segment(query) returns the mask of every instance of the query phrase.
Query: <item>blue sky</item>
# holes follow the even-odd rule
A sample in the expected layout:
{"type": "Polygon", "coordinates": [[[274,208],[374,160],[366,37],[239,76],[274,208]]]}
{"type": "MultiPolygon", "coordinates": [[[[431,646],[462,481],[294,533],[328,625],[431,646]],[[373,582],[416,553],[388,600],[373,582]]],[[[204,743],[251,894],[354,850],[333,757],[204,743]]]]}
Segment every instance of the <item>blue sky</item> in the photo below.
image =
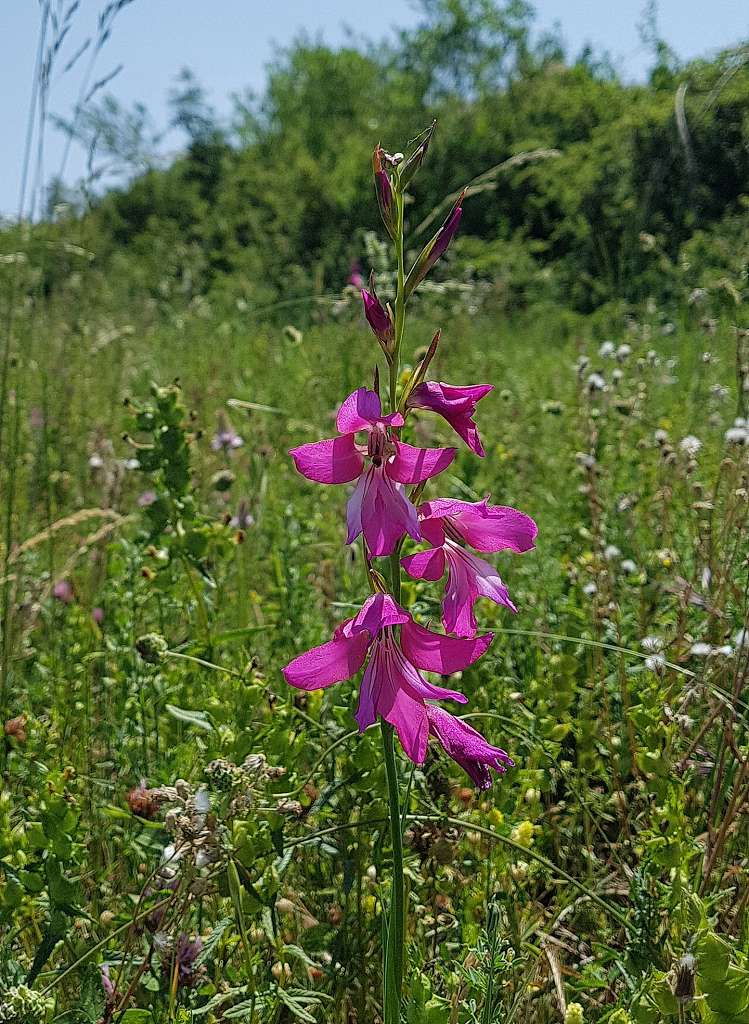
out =
{"type": "MultiPolygon", "coordinates": [[[[370,38],[380,38],[397,26],[408,26],[418,20],[416,8],[405,0],[264,0],[135,0],[119,16],[97,66],[95,79],[122,63],[124,67],[109,89],[126,105],[143,100],[160,125],[165,121],[165,96],[182,66],[191,67],[221,114],[230,110],[229,95],[247,88],[262,90],[266,66],[276,46],[288,43],[303,30],[333,43],[344,41],[348,29],[370,38]]],[[[36,0],[0,0],[0,130],[5,144],[0,175],[0,213],[10,214],[17,210],[23,148],[40,8],[36,0]]],[[[550,28],[558,22],[572,54],[588,42],[609,52],[626,78],[642,78],[649,58],[637,32],[644,0],[535,0],[538,28],[550,28]]],[[[680,56],[689,57],[710,52],[749,37],[749,5],[743,0],[660,0],[659,21],[662,34],[680,56]]],[[[90,32],[105,0],[83,0],[66,48],[69,57],[90,32]]],[[[54,81],[51,110],[64,116],[72,109],[81,79],[77,71],[54,81]]],[[[45,176],[58,171],[64,146],[60,134],[50,130],[45,141],[45,176]]],[[[84,155],[73,153],[67,164],[67,178],[74,178],[84,170],[84,155]]]]}

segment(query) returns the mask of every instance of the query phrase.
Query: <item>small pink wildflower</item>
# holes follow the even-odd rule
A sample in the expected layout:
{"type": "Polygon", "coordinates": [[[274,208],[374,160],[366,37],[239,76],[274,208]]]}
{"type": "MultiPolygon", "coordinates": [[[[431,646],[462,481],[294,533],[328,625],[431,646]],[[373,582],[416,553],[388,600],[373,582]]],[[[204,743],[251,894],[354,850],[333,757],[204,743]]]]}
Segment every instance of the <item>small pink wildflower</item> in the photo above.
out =
{"type": "Polygon", "coordinates": [[[493,566],[467,549],[466,544],[482,552],[510,550],[521,554],[534,546],[537,529],[535,522],[527,515],[511,507],[489,505],[486,497],[482,502],[473,503],[449,499],[440,499],[422,504],[418,510],[422,536],[431,545],[430,549],[402,558],[402,564],[412,578],[438,581],[447,569],[448,576],[442,607],[442,620],[445,629],[462,637],[476,636],[477,624],[473,609],[475,602],[483,596],[516,612],[507,588],[493,566]]]}
{"type": "Polygon", "coordinates": [[[387,594],[375,594],[366,601],[357,615],[341,624],[336,630],[331,640],[298,656],[283,669],[287,683],[303,690],[322,689],[354,676],[369,658],[361,683],[356,720],[362,732],[382,717],[393,726],[408,757],[417,765],[425,761],[430,728],[427,700],[451,699],[464,704],[467,699],[462,693],[429,683],[421,673],[425,671],[448,675],[466,668],[484,653],[493,639],[492,633],[473,639],[459,639],[436,633],[420,625],[387,594]]]}

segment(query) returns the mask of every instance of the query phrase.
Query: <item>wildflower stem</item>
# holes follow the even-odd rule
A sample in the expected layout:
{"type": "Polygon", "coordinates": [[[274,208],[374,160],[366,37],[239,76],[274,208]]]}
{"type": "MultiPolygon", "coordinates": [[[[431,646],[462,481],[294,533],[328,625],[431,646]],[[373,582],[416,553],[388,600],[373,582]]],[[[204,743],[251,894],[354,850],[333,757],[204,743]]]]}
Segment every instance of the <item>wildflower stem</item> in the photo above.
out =
{"type": "Polygon", "coordinates": [[[404,891],[402,833],[397,767],[394,746],[394,730],[392,725],[381,719],[382,738],[388,789],[393,865],[393,873],[385,963],[385,1024],[400,1024],[400,1008],[403,974],[404,930],[405,926],[404,915],[405,908],[404,891]]]}
{"type": "Polygon", "coordinates": [[[396,211],[396,237],[395,241],[397,268],[397,288],[395,300],[395,328],[394,347],[390,364],[389,393],[391,412],[395,412],[397,408],[397,388],[400,364],[400,352],[405,323],[405,276],[404,253],[404,196],[400,191],[396,191],[395,197],[396,211]]]}

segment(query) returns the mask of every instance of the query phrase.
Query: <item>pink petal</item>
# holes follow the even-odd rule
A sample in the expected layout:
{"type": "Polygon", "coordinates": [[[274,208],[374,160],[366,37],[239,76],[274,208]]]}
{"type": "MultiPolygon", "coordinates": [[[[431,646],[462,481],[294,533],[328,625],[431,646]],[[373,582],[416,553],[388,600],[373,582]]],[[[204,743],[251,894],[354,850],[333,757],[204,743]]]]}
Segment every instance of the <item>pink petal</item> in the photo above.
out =
{"type": "Polygon", "coordinates": [[[328,484],[346,483],[355,479],[361,474],[364,464],[364,459],[356,447],[353,433],[303,445],[290,451],[295,463],[297,471],[310,480],[328,484]]]}
{"type": "Polygon", "coordinates": [[[443,602],[443,624],[447,632],[452,632],[459,636],[472,638],[476,635],[477,625],[473,610],[474,605],[479,596],[485,596],[517,613],[517,609],[511,600],[507,588],[492,565],[465,549],[448,540],[444,548],[448,567],[448,579],[443,602]]]}
{"type": "Polygon", "coordinates": [[[429,727],[425,704],[414,699],[404,690],[397,690],[391,704],[382,715],[395,729],[405,753],[414,764],[420,765],[424,763],[428,745],[429,727]]]}
{"type": "Polygon", "coordinates": [[[474,579],[479,595],[488,598],[498,604],[503,605],[517,614],[517,608],[510,598],[508,589],[501,579],[495,567],[484,560],[474,555],[469,555],[475,570],[474,579]]]}
{"type": "Polygon", "coordinates": [[[376,392],[363,387],[358,389],[345,399],[338,412],[336,422],[336,428],[341,434],[345,434],[368,429],[381,415],[381,400],[376,392]]]}
{"type": "Polygon", "coordinates": [[[426,755],[429,727],[424,703],[415,697],[402,673],[402,657],[393,636],[383,636],[375,642],[370,659],[363,677],[356,720],[362,732],[380,716],[394,726],[405,752],[414,763],[422,764],[426,755]]]}
{"type": "Polygon", "coordinates": [[[352,544],[362,531],[362,506],[365,494],[368,484],[368,478],[369,474],[365,472],[360,475],[355,487],[349,498],[347,505],[347,525],[348,529],[347,538],[347,544],[352,544]]]}
{"type": "Polygon", "coordinates": [[[427,714],[431,735],[435,737],[448,755],[466,771],[480,789],[488,789],[492,783],[489,767],[502,774],[508,767],[513,767],[514,763],[505,751],[492,745],[477,731],[465,722],[451,715],[439,707],[427,705],[427,714]]]}
{"type": "Polygon", "coordinates": [[[419,505],[419,516],[425,521],[447,518],[473,548],[485,552],[495,552],[508,549],[520,554],[533,548],[537,534],[537,526],[531,517],[511,507],[488,505],[488,499],[475,503],[446,499],[439,499],[419,505]]]}
{"type": "Polygon", "coordinates": [[[483,457],[485,453],[475,424],[472,418],[478,402],[493,390],[493,385],[455,386],[433,381],[426,381],[417,387],[408,398],[408,406],[429,410],[443,416],[458,434],[477,455],[483,457]]]}
{"type": "Polygon", "coordinates": [[[352,433],[363,430],[369,430],[374,424],[379,423],[397,427],[402,426],[404,422],[403,416],[399,412],[382,417],[380,398],[375,391],[364,388],[359,388],[346,399],[338,411],[336,422],[336,428],[341,434],[352,433]]]}
{"type": "Polygon", "coordinates": [[[441,547],[437,547],[402,558],[401,563],[405,570],[412,578],[433,581],[437,581],[443,576],[445,569],[445,560],[444,553],[441,547]]]}
{"type": "Polygon", "coordinates": [[[477,587],[467,564],[455,551],[453,546],[446,545],[445,551],[448,568],[448,577],[442,604],[442,621],[446,632],[454,633],[461,638],[475,638],[477,631],[477,622],[472,608],[478,596],[477,587]]]}
{"type": "Polygon", "coordinates": [[[352,621],[352,628],[355,632],[365,628],[373,637],[381,630],[389,626],[404,624],[410,620],[410,615],[396,603],[390,594],[376,593],[366,600],[357,616],[352,621]]]}
{"type": "Polygon", "coordinates": [[[418,668],[447,675],[462,670],[482,656],[493,640],[493,634],[489,633],[474,639],[458,639],[433,632],[412,621],[401,626],[401,647],[408,660],[418,668]]]}
{"type": "Polygon", "coordinates": [[[363,664],[371,639],[368,633],[362,632],[357,635],[348,637],[342,636],[310,650],[297,657],[283,669],[284,677],[289,684],[303,690],[309,691],[324,688],[355,675],[363,664]]]}
{"type": "Polygon", "coordinates": [[[454,460],[457,449],[451,448],[423,449],[411,446],[399,441],[393,441],[397,452],[387,464],[387,473],[393,479],[405,484],[414,484],[422,482],[444,471],[454,460]]]}
{"type": "Polygon", "coordinates": [[[362,531],[372,556],[390,555],[406,532],[415,540],[421,540],[416,509],[401,490],[386,474],[383,467],[371,466],[361,479],[350,500],[348,509],[349,543],[362,531]]]}
{"type": "Polygon", "coordinates": [[[424,678],[417,669],[407,658],[402,648],[393,638],[389,637],[384,642],[387,649],[387,669],[388,677],[392,683],[407,691],[416,699],[431,699],[436,700],[451,699],[463,704],[467,703],[467,697],[460,692],[435,685],[424,678]]]}

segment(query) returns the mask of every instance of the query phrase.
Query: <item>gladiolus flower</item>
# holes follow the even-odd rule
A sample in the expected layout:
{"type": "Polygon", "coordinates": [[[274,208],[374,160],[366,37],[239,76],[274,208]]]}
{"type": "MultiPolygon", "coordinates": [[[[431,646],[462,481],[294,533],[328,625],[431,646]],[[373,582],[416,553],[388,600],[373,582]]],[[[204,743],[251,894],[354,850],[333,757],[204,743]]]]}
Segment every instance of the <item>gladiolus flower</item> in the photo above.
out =
{"type": "Polygon", "coordinates": [[[442,621],[445,629],[462,637],[475,637],[477,624],[473,609],[479,597],[485,597],[516,612],[517,608],[510,598],[508,590],[493,565],[473,553],[463,545],[468,544],[482,552],[496,552],[509,549],[517,553],[525,552],[534,546],[537,529],[535,522],[527,515],[511,507],[488,505],[488,498],[476,504],[447,498],[421,504],[418,511],[422,537],[432,545],[429,549],[403,558],[401,563],[412,578],[438,581],[447,570],[447,580],[442,607],[442,621]]]}
{"type": "MultiPolygon", "coordinates": [[[[425,671],[448,675],[466,668],[485,652],[494,637],[491,633],[472,639],[458,639],[433,632],[421,626],[387,594],[378,593],[369,598],[356,616],[342,623],[336,630],[331,640],[300,655],[283,669],[285,679],[291,685],[306,691],[322,689],[354,676],[369,658],[361,683],[356,719],[361,732],[382,718],[394,726],[406,754],[417,765],[425,761],[430,728],[429,707],[424,700],[452,699],[465,704],[467,700],[462,693],[437,686],[427,681],[421,673],[425,671]]],[[[457,741],[453,740],[454,749],[458,750],[457,741]]]]}
{"type": "Polygon", "coordinates": [[[303,445],[290,451],[297,469],[307,479],[326,484],[337,484],[358,481],[348,503],[348,544],[353,542],[363,532],[370,553],[375,556],[390,555],[399,541],[407,532],[415,541],[421,538],[416,510],[405,494],[402,485],[420,483],[442,472],[455,459],[455,448],[422,449],[400,442],[392,433],[393,428],[402,427],[404,421],[400,412],[382,416],[380,399],[376,392],[361,387],[346,399],[338,412],[336,424],[340,436],[303,445]],[[356,436],[360,431],[368,434],[366,445],[357,443],[356,436]]]}
{"type": "Polygon", "coordinates": [[[417,386],[409,396],[407,402],[408,407],[432,411],[442,416],[475,454],[483,458],[485,454],[473,417],[478,402],[494,389],[494,385],[478,385],[463,387],[432,381],[425,381],[417,386]]]}
{"type": "Polygon", "coordinates": [[[405,285],[405,293],[407,299],[438,260],[447,250],[457,232],[462,215],[462,204],[465,192],[462,193],[440,228],[424,247],[409,273],[405,285]]]}
{"type": "Polygon", "coordinates": [[[427,705],[426,709],[428,718],[430,735],[440,743],[446,754],[464,769],[480,790],[489,789],[492,781],[490,767],[502,775],[508,767],[514,767],[514,762],[504,750],[493,746],[477,731],[463,721],[455,717],[437,706],[427,705]]]}
{"type": "Polygon", "coordinates": [[[394,338],[394,325],[389,308],[383,306],[376,293],[374,282],[374,275],[370,276],[369,290],[361,288],[361,294],[364,305],[364,310],[367,321],[386,355],[391,355],[394,338]]]}

